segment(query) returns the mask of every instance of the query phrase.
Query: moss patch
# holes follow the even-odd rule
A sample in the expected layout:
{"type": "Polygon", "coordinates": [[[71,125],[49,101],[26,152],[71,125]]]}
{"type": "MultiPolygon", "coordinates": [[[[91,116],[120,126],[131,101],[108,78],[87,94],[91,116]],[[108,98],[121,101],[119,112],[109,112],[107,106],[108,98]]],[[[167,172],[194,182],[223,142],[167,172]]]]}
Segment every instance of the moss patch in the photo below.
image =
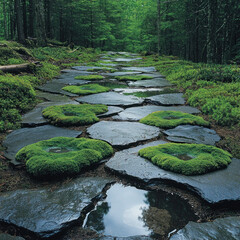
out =
{"type": "Polygon", "coordinates": [[[83,95],[93,94],[97,93],[106,92],[110,90],[110,88],[105,87],[98,84],[84,84],[86,85],[76,86],[67,86],[63,88],[62,89],[69,92],[76,94],[83,95]]]}
{"type": "Polygon", "coordinates": [[[231,154],[223,150],[216,147],[202,144],[181,144],[170,143],[146,148],[140,150],[139,153],[140,156],[146,158],[161,168],[174,172],[186,175],[198,175],[224,168],[228,166],[231,162],[231,154]]]}
{"type": "Polygon", "coordinates": [[[45,118],[49,119],[52,124],[60,126],[73,126],[90,124],[99,121],[99,118],[95,115],[104,113],[108,111],[108,107],[105,105],[100,105],[102,104],[96,105],[84,104],[74,105],[71,104],[67,105],[51,106],[44,109],[42,113],[45,118]]]}
{"type": "Polygon", "coordinates": [[[23,148],[17,153],[16,158],[17,161],[24,162],[26,163],[26,168],[29,173],[35,177],[40,178],[64,177],[73,175],[79,173],[83,168],[91,165],[100,161],[105,158],[110,156],[113,154],[113,150],[111,146],[105,142],[100,140],[95,140],[83,138],[76,139],[76,138],[61,137],[57,137],[49,140],[41,141],[37,143],[29,145],[23,148]]]}
{"type": "Polygon", "coordinates": [[[140,120],[140,122],[148,125],[155,126],[163,128],[171,128],[175,127],[179,125],[184,125],[188,124],[192,125],[209,126],[209,122],[206,121],[201,117],[186,113],[175,111],[159,111],[152,113],[145,117],[140,120]]]}
{"type": "Polygon", "coordinates": [[[114,77],[118,80],[123,81],[136,81],[149,79],[153,79],[153,77],[144,75],[134,75],[136,76],[132,75],[128,75],[126,76],[118,76],[114,77]]]}
{"type": "Polygon", "coordinates": [[[99,83],[99,85],[110,88],[110,89],[121,88],[128,88],[128,85],[118,83],[108,82],[101,82],[103,83],[99,83]]]}
{"type": "Polygon", "coordinates": [[[76,76],[75,79],[80,80],[92,80],[90,81],[95,80],[102,80],[105,78],[103,76],[99,75],[88,75],[86,76],[76,76]]]}

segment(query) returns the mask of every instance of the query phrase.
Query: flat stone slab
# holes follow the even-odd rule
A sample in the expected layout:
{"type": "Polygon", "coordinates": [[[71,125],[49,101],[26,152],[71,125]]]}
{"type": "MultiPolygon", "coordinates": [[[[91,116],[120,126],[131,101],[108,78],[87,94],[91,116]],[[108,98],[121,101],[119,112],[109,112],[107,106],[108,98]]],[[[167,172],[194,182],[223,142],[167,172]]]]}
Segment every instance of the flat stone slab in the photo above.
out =
{"type": "Polygon", "coordinates": [[[118,64],[108,63],[100,63],[100,65],[112,67],[114,67],[118,66],[118,64]]]}
{"type": "Polygon", "coordinates": [[[139,57],[136,58],[113,58],[112,61],[117,62],[129,62],[143,59],[139,57]]]}
{"type": "Polygon", "coordinates": [[[115,72],[113,73],[102,73],[102,75],[116,77],[116,76],[120,76],[133,75],[139,74],[142,72],[115,72]]]}
{"type": "Polygon", "coordinates": [[[158,142],[153,142],[133,148],[115,153],[114,157],[113,157],[106,163],[106,167],[114,171],[127,176],[136,178],[152,184],[158,184],[158,181],[162,181],[167,184],[173,185],[173,183],[179,184],[191,191],[195,192],[200,196],[206,201],[213,204],[232,201],[240,201],[240,190],[239,186],[240,178],[240,159],[233,159],[231,164],[225,169],[202,175],[194,176],[186,176],[161,169],[142,157],[138,156],[138,151],[143,148],[150,146],[154,146],[166,143],[162,141],[156,141],[158,142]]]}
{"type": "Polygon", "coordinates": [[[147,105],[145,106],[128,108],[123,111],[116,116],[112,117],[115,119],[125,121],[138,121],[151,113],[158,111],[181,111],[181,112],[193,114],[199,113],[201,112],[197,109],[189,106],[168,106],[170,107],[162,106],[147,105]]]}
{"type": "Polygon", "coordinates": [[[24,240],[24,238],[16,236],[12,236],[8,234],[0,234],[0,239],[3,240],[24,240]]]}
{"type": "Polygon", "coordinates": [[[107,93],[92,94],[87,96],[76,98],[75,100],[82,103],[98,104],[102,104],[116,106],[128,106],[141,105],[144,101],[145,100],[132,96],[128,96],[113,92],[105,92],[107,93]]]}
{"type": "Polygon", "coordinates": [[[148,80],[134,81],[134,82],[132,81],[128,83],[129,86],[136,87],[162,87],[173,86],[173,84],[172,84],[167,80],[163,78],[156,78],[148,80]]]}
{"type": "Polygon", "coordinates": [[[154,67],[124,67],[121,69],[128,71],[137,71],[146,73],[147,72],[155,72],[156,70],[156,68],[154,67]]]}
{"type": "Polygon", "coordinates": [[[11,160],[11,162],[15,165],[20,165],[23,164],[16,161],[15,160],[15,156],[18,151],[22,148],[30,144],[36,143],[36,142],[49,139],[55,137],[78,137],[82,132],[78,131],[61,128],[49,125],[43,125],[45,126],[41,126],[33,128],[24,128],[16,130],[9,134],[3,142],[3,145],[6,149],[4,153],[5,157],[11,160]]]}
{"type": "Polygon", "coordinates": [[[169,94],[163,94],[150,97],[146,98],[148,100],[152,102],[153,103],[161,105],[181,105],[185,104],[185,99],[183,97],[183,93],[171,93],[169,94]]]}
{"type": "Polygon", "coordinates": [[[72,100],[68,97],[63,95],[50,93],[49,92],[45,92],[37,90],[36,93],[38,98],[44,99],[45,101],[52,102],[60,102],[64,104],[66,102],[71,102],[72,100]]]}
{"type": "Polygon", "coordinates": [[[187,240],[191,239],[198,240],[239,240],[240,238],[240,217],[229,217],[225,218],[221,218],[217,219],[212,222],[201,223],[189,222],[184,228],[180,230],[169,239],[172,240],[187,240]]]}
{"type": "Polygon", "coordinates": [[[208,128],[198,126],[186,125],[181,125],[177,127],[176,128],[164,131],[162,132],[167,135],[168,135],[167,139],[170,141],[184,143],[190,143],[201,144],[214,145],[219,141],[221,140],[220,136],[213,130],[208,128]]]}
{"type": "MultiPolygon", "coordinates": [[[[37,89],[43,91],[47,92],[54,93],[62,94],[67,96],[74,97],[79,96],[77,95],[63,90],[61,89],[67,85],[63,83],[61,83],[57,80],[55,78],[55,80],[48,82],[45,84],[41,86],[38,86],[37,89]]],[[[80,81],[79,79],[78,81],[80,81]]]]}
{"type": "MultiPolygon", "coordinates": [[[[72,67],[72,69],[80,71],[85,71],[93,69],[99,69],[100,70],[105,69],[105,67],[101,67],[91,66],[76,66],[72,67]]],[[[110,67],[109,69],[111,69],[110,67]]]]}
{"type": "Polygon", "coordinates": [[[109,143],[114,146],[128,146],[134,143],[136,143],[142,141],[151,139],[157,137],[160,133],[160,132],[159,128],[146,125],[140,123],[124,122],[101,121],[93,125],[87,129],[87,133],[90,134],[91,138],[103,140],[109,143]]]}
{"type": "Polygon", "coordinates": [[[108,108],[108,112],[98,115],[96,116],[101,117],[109,117],[117,114],[123,111],[124,109],[119,107],[109,106],[108,108]]]}
{"type": "Polygon", "coordinates": [[[22,227],[43,237],[51,237],[70,225],[74,221],[80,218],[82,210],[92,203],[92,199],[98,196],[106,185],[112,181],[111,179],[97,178],[93,178],[79,178],[73,181],[64,184],[60,187],[57,187],[53,189],[43,188],[36,190],[19,190],[12,192],[8,192],[0,195],[0,221],[13,224],[19,227],[22,227]]]}
{"type": "MultiPolygon", "coordinates": [[[[60,102],[46,102],[38,104],[34,109],[27,113],[22,116],[22,120],[21,125],[24,127],[31,127],[43,125],[48,123],[49,121],[42,116],[42,111],[47,107],[56,105],[73,104],[79,104],[79,103],[70,99],[69,100],[69,101],[64,102],[58,101],[60,102]]],[[[59,96],[61,96],[60,94],[59,96]]]]}
{"type": "Polygon", "coordinates": [[[115,88],[117,89],[113,89],[113,91],[123,93],[123,94],[126,93],[131,93],[142,92],[157,91],[164,91],[164,89],[154,88],[115,88]]]}
{"type": "Polygon", "coordinates": [[[95,240],[153,240],[153,238],[145,236],[132,236],[130,237],[102,237],[95,240]]]}

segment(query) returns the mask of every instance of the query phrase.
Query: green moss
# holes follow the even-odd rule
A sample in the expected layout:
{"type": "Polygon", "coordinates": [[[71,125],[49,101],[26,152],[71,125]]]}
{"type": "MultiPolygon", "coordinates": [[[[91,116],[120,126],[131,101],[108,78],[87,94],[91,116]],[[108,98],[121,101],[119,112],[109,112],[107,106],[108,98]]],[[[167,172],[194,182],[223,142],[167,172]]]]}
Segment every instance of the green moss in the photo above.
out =
{"type": "Polygon", "coordinates": [[[60,74],[60,67],[57,66],[48,62],[41,62],[42,66],[41,67],[37,67],[34,72],[36,77],[41,79],[44,81],[42,82],[52,79],[60,74]]]}
{"type": "Polygon", "coordinates": [[[110,90],[110,88],[105,87],[98,84],[84,84],[86,85],[76,86],[67,86],[61,89],[68,91],[75,94],[84,95],[93,94],[97,93],[106,92],[110,90]]]}
{"type": "Polygon", "coordinates": [[[102,80],[105,78],[103,76],[99,75],[89,75],[85,76],[76,76],[75,79],[80,80],[102,80]]]}
{"type": "Polygon", "coordinates": [[[80,172],[82,169],[100,161],[105,158],[109,157],[113,154],[113,150],[111,146],[105,142],[100,140],[95,140],[83,138],[56,137],[49,140],[41,141],[37,143],[29,145],[23,148],[17,153],[16,158],[17,161],[24,162],[27,170],[32,176],[43,179],[48,178],[63,178],[74,175],[80,172]]]}
{"type": "Polygon", "coordinates": [[[128,88],[128,85],[124,84],[109,82],[100,82],[99,85],[112,89],[121,88],[128,88]]]}
{"type": "Polygon", "coordinates": [[[152,147],[144,148],[139,151],[139,155],[149,160],[161,168],[174,172],[186,175],[198,175],[224,168],[226,168],[231,162],[231,154],[221,149],[212,146],[201,144],[181,144],[169,143],[152,147]]]}
{"type": "Polygon", "coordinates": [[[171,128],[175,127],[179,125],[185,125],[187,124],[205,126],[209,126],[209,122],[206,121],[201,117],[186,113],[175,111],[157,111],[159,112],[154,112],[145,117],[140,120],[140,122],[145,124],[159,127],[164,128],[171,128]]]}
{"type": "Polygon", "coordinates": [[[123,81],[136,81],[149,79],[153,79],[153,77],[145,75],[129,75],[125,76],[118,76],[114,77],[118,80],[123,81]]]}
{"type": "Polygon", "coordinates": [[[49,119],[52,124],[57,125],[63,126],[82,125],[90,124],[99,121],[99,120],[96,115],[104,113],[108,111],[108,107],[104,105],[98,104],[100,105],[81,104],[77,105],[67,104],[69,105],[65,105],[51,106],[44,109],[42,113],[45,118],[49,119]]]}

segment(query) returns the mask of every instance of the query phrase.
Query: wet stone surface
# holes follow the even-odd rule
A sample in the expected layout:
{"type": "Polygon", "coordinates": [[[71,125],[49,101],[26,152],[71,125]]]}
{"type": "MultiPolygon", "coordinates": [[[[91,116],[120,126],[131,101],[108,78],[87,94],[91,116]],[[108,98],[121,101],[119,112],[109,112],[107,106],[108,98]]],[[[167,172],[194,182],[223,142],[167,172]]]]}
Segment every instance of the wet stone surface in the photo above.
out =
{"type": "Polygon", "coordinates": [[[91,204],[91,200],[99,195],[108,183],[112,182],[112,179],[96,178],[79,178],[54,189],[44,188],[36,190],[19,190],[12,192],[5,193],[0,195],[0,221],[11,223],[19,227],[22,227],[43,237],[49,237],[59,232],[63,229],[69,226],[69,224],[80,217],[82,210],[91,204]]]}
{"type": "Polygon", "coordinates": [[[191,220],[197,220],[189,204],[179,197],[163,192],[154,192],[137,189],[137,188],[128,186],[126,187],[120,184],[114,184],[107,192],[107,197],[103,202],[99,202],[97,208],[90,213],[87,218],[85,227],[89,227],[107,236],[122,237],[133,237],[129,239],[141,239],[140,236],[160,238],[166,235],[171,231],[182,226],[184,226],[191,220]],[[176,202],[178,203],[178,207],[176,209],[176,202]]]}
{"type": "Polygon", "coordinates": [[[24,240],[24,238],[16,236],[12,236],[8,234],[0,234],[0,240],[24,240]]]}
{"type": "Polygon", "coordinates": [[[154,72],[156,71],[155,67],[123,67],[122,70],[127,71],[134,71],[145,72],[143,73],[148,72],[154,72]]]}
{"type": "Polygon", "coordinates": [[[137,81],[133,82],[129,82],[128,85],[131,87],[162,87],[173,86],[173,84],[172,84],[167,80],[163,78],[153,78],[155,79],[145,80],[137,81]]]}
{"type": "MultiPolygon", "coordinates": [[[[38,86],[37,89],[43,91],[47,92],[54,93],[62,94],[67,96],[74,97],[79,96],[77,95],[63,90],[61,89],[67,85],[63,83],[61,83],[57,80],[53,80],[53,81],[47,83],[41,86],[38,86]]],[[[79,79],[78,81],[80,81],[79,79]]]]}
{"type": "Polygon", "coordinates": [[[165,143],[162,141],[158,141],[156,142],[151,142],[151,143],[115,153],[115,156],[110,159],[106,164],[106,167],[112,170],[121,174],[136,178],[147,182],[151,181],[151,184],[158,184],[158,181],[171,184],[176,183],[182,185],[182,187],[186,188],[196,193],[200,196],[206,201],[210,203],[216,203],[232,201],[240,201],[240,187],[239,189],[240,174],[239,170],[240,166],[240,159],[233,159],[231,164],[225,169],[202,175],[194,176],[186,176],[166,171],[156,166],[149,161],[139,156],[138,155],[138,151],[143,148],[150,146],[154,146],[165,143]]]}
{"type": "Polygon", "coordinates": [[[202,223],[197,223],[191,222],[187,224],[184,228],[180,230],[169,239],[171,240],[187,240],[191,239],[198,240],[210,240],[208,239],[215,240],[239,240],[240,238],[240,217],[228,217],[226,218],[221,218],[217,219],[212,222],[202,223]]]}
{"type": "Polygon", "coordinates": [[[123,111],[124,109],[119,107],[109,106],[108,108],[108,112],[98,115],[96,116],[101,117],[109,117],[117,114],[123,111]]]}
{"type": "Polygon", "coordinates": [[[142,72],[115,72],[113,73],[104,73],[101,75],[116,77],[114,76],[119,76],[132,75],[139,74],[142,72]]]}
{"type": "Polygon", "coordinates": [[[15,156],[18,151],[22,148],[30,144],[35,143],[39,141],[46,140],[55,137],[77,137],[82,133],[79,131],[77,131],[61,128],[48,125],[44,125],[46,126],[42,126],[33,128],[24,128],[14,131],[8,135],[4,141],[3,140],[3,145],[6,149],[4,153],[5,157],[11,160],[11,162],[15,165],[19,165],[22,164],[16,161],[15,160],[15,156]]]}
{"type": "Polygon", "coordinates": [[[106,92],[108,93],[93,94],[88,96],[80,97],[76,99],[75,100],[82,103],[99,104],[103,104],[113,106],[129,106],[140,105],[145,101],[141,99],[136,97],[131,96],[127,96],[123,95],[113,92],[106,92]]]}
{"type": "Polygon", "coordinates": [[[79,103],[70,99],[68,101],[64,102],[59,101],[57,102],[46,102],[38,104],[34,109],[22,116],[22,121],[21,123],[23,127],[31,127],[43,125],[48,123],[48,120],[43,117],[42,114],[43,109],[44,109],[47,107],[56,105],[73,104],[79,104],[79,103]]]}
{"type": "Polygon", "coordinates": [[[98,139],[106,141],[112,145],[115,146],[127,146],[131,144],[136,143],[140,141],[148,140],[157,137],[160,133],[160,132],[159,128],[145,125],[140,123],[124,122],[101,121],[93,125],[87,129],[87,131],[90,135],[91,138],[98,139]]]}
{"type": "Polygon", "coordinates": [[[73,101],[68,97],[63,95],[50,93],[46,92],[38,91],[38,90],[36,91],[37,97],[49,102],[59,102],[65,104],[63,103],[68,102],[73,101]]]}
{"type": "Polygon", "coordinates": [[[181,112],[194,114],[195,113],[199,113],[201,112],[197,109],[192,107],[186,106],[171,106],[173,107],[158,106],[146,105],[148,106],[136,107],[128,108],[123,111],[116,116],[112,117],[117,120],[127,121],[138,121],[142,118],[148,115],[153,112],[160,111],[181,111],[181,112]]]}
{"type": "Polygon", "coordinates": [[[116,58],[112,59],[112,61],[117,62],[130,62],[138,60],[139,60],[143,59],[139,57],[137,58],[116,58]]]}
{"type": "Polygon", "coordinates": [[[185,104],[185,100],[182,93],[173,93],[169,94],[165,94],[149,97],[146,99],[153,103],[161,105],[181,105],[185,104]]]}
{"type": "Polygon", "coordinates": [[[213,130],[208,128],[198,126],[186,125],[181,125],[177,127],[176,128],[164,131],[163,133],[167,135],[167,139],[170,141],[184,143],[190,143],[201,144],[214,145],[221,139],[217,133],[213,130]]]}

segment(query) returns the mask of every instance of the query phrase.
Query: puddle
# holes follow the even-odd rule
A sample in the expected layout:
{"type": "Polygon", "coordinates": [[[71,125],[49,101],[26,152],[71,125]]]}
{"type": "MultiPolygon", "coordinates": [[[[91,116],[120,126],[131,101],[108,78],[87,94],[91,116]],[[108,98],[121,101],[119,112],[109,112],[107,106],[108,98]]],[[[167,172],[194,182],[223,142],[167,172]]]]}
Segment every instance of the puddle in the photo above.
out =
{"type": "Polygon", "coordinates": [[[163,193],[165,192],[152,192],[138,189],[134,187],[125,187],[120,184],[114,184],[107,192],[107,197],[104,201],[99,203],[95,210],[90,213],[85,220],[84,227],[88,227],[93,229],[100,233],[108,236],[123,237],[127,237],[141,235],[155,237],[159,239],[174,230],[185,226],[190,221],[196,220],[196,217],[191,209],[190,205],[179,197],[174,195],[163,193]]]}

